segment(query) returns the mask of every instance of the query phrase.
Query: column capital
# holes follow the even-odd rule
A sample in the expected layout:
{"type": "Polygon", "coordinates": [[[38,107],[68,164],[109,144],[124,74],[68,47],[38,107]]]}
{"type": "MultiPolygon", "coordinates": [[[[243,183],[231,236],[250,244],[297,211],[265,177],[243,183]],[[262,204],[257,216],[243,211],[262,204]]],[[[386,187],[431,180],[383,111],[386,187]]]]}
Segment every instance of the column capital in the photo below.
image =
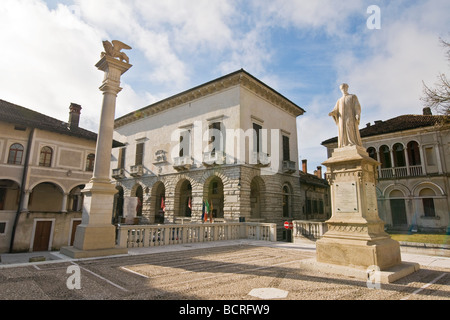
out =
{"type": "Polygon", "coordinates": [[[132,65],[118,60],[112,57],[108,56],[104,56],[96,65],[97,68],[105,73],[105,75],[102,86],[101,85],[100,90],[104,92],[113,93],[117,95],[122,89],[120,86],[120,77],[132,67],[132,65]]]}

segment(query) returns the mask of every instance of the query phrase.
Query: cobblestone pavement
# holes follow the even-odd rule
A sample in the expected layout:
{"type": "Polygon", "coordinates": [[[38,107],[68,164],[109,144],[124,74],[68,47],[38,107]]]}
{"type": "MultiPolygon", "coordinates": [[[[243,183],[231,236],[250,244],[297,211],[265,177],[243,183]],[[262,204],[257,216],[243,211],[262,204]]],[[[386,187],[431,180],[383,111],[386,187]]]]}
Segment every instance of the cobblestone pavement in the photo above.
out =
{"type": "Polygon", "coordinates": [[[314,271],[303,270],[300,265],[301,260],[315,258],[315,248],[290,244],[262,245],[258,243],[241,241],[209,245],[200,244],[186,245],[171,248],[133,249],[124,256],[77,260],[66,259],[36,263],[5,266],[0,265],[0,300],[170,300],[174,301],[199,300],[246,300],[261,301],[261,297],[250,294],[256,289],[265,289],[262,297],[265,301],[277,296],[287,300],[450,300],[450,258],[402,254],[403,261],[420,262],[421,270],[390,284],[381,284],[381,288],[369,289],[366,282],[350,277],[332,275],[314,271]],[[80,277],[76,278],[78,269],[80,277]]]}

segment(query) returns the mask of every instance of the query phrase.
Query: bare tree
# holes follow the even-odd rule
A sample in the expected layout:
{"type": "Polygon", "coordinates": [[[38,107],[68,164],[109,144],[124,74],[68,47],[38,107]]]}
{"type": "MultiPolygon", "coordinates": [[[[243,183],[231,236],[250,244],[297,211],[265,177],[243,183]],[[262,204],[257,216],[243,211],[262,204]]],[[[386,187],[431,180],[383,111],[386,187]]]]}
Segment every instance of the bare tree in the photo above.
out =
{"type": "MultiPolygon", "coordinates": [[[[428,87],[424,82],[424,95],[421,99],[425,104],[426,107],[430,107],[438,113],[443,115],[450,116],[450,82],[447,78],[445,74],[441,73],[438,77],[438,81],[433,88],[428,87]]],[[[447,57],[450,62],[450,43],[440,39],[440,41],[447,51],[447,57]]]]}

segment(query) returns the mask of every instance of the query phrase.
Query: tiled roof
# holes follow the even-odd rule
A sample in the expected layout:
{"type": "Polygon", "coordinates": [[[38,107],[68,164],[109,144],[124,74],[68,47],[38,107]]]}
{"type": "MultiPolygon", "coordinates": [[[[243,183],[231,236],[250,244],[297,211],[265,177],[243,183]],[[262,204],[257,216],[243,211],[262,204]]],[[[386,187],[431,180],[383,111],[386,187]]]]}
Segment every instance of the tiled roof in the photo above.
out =
{"type": "MultiPolygon", "coordinates": [[[[2,121],[26,127],[30,127],[48,131],[90,140],[97,141],[97,134],[79,127],[73,130],[70,129],[68,123],[20,106],[8,102],[0,99],[0,121],[2,121]]],[[[122,146],[121,142],[113,141],[113,147],[118,147],[122,146]]]]}
{"type": "Polygon", "coordinates": [[[301,183],[308,185],[314,185],[320,187],[327,187],[329,186],[327,180],[325,179],[320,178],[317,176],[312,174],[306,173],[302,171],[299,171],[300,179],[300,183],[303,184],[301,183]]]}
{"type": "MultiPolygon", "coordinates": [[[[434,126],[435,125],[442,122],[447,119],[446,116],[430,115],[403,115],[384,121],[376,121],[375,124],[369,125],[362,129],[360,129],[360,134],[362,138],[396,132],[415,129],[417,128],[434,126]]],[[[322,145],[333,143],[337,143],[339,137],[335,137],[322,142],[322,145]]]]}

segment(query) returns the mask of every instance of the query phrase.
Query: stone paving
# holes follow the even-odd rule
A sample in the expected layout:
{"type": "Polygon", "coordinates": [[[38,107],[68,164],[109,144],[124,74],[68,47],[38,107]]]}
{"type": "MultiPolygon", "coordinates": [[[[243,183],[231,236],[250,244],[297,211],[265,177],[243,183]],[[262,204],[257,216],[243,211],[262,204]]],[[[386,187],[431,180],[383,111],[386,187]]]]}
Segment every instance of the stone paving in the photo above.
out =
{"type": "Polygon", "coordinates": [[[46,253],[47,257],[56,260],[32,263],[23,263],[27,255],[20,256],[21,260],[12,261],[10,255],[2,255],[2,264],[0,264],[0,300],[153,300],[194,301],[217,300],[223,301],[246,300],[258,301],[275,299],[288,300],[450,300],[450,258],[406,253],[402,253],[402,261],[418,262],[422,268],[417,272],[390,284],[383,284],[375,288],[369,288],[367,283],[352,277],[338,276],[301,268],[301,261],[315,257],[315,246],[310,244],[272,243],[241,240],[140,249],[130,249],[128,255],[90,259],[75,260],[53,253],[46,253]],[[73,278],[79,269],[79,278],[73,278]]]}

